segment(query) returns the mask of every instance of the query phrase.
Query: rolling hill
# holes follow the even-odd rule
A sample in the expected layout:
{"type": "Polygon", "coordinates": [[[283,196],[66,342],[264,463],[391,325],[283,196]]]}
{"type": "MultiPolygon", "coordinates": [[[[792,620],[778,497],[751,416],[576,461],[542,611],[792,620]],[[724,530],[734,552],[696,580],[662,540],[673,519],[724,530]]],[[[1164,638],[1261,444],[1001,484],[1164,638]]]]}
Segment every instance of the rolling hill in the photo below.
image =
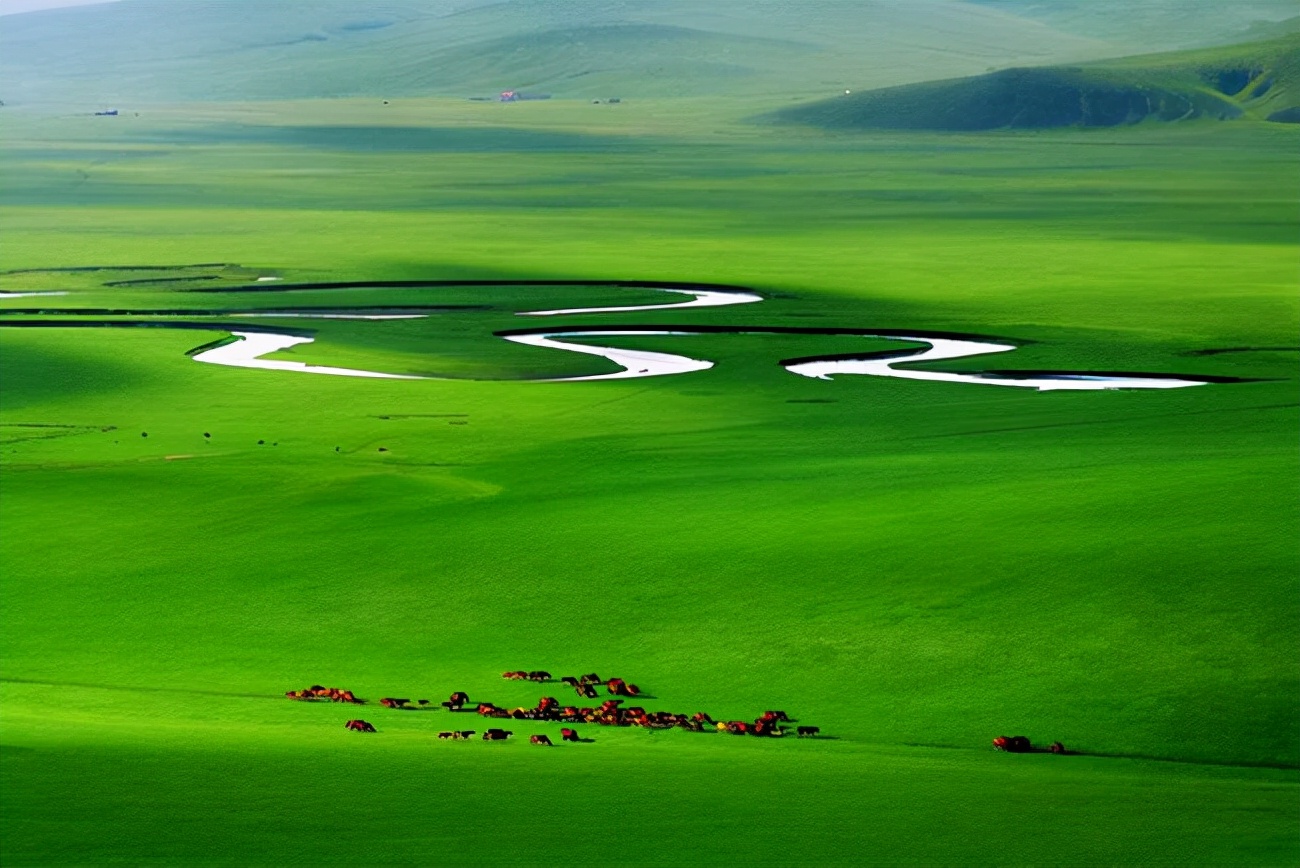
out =
{"type": "Polygon", "coordinates": [[[9,16],[0,29],[0,97],[8,104],[70,109],[176,101],[424,95],[466,96],[516,88],[543,90],[561,97],[624,96],[772,95],[776,99],[834,92],[848,86],[885,86],[1016,65],[1073,62],[1131,52],[1109,42],[1058,30],[1043,22],[960,0],[866,0],[862,2],[754,0],[648,0],[644,2],[415,0],[284,0],[256,7],[230,0],[125,0],[111,4],[9,16]]]}
{"type": "Polygon", "coordinates": [[[1120,125],[1152,120],[1175,121],[1208,118],[1227,120],[1245,116],[1285,122],[1300,102],[1300,34],[1268,41],[1228,47],[1142,56],[1075,67],[1049,67],[1008,69],[977,76],[872,90],[784,110],[769,116],[775,120],[832,129],[909,129],[962,131],[1120,125]]]}

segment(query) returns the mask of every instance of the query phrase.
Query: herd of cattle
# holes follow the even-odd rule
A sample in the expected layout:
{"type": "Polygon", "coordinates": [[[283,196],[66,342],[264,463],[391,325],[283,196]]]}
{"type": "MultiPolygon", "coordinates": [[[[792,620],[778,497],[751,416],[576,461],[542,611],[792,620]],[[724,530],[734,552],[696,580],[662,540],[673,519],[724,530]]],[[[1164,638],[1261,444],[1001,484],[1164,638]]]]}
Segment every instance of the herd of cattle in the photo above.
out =
{"type": "MultiPolygon", "coordinates": [[[[581,699],[598,698],[601,686],[612,697],[595,706],[562,705],[555,697],[543,696],[535,707],[504,708],[489,702],[471,704],[467,693],[458,690],[440,705],[453,712],[475,712],[485,718],[664,729],[677,728],[698,732],[713,730],[730,734],[766,737],[784,737],[793,728],[784,724],[792,721],[785,711],[768,710],[752,722],[740,720],[720,721],[701,711],[691,715],[662,711],[650,711],[640,706],[624,707],[625,698],[641,696],[641,688],[621,678],[602,679],[596,672],[576,677],[563,677],[558,681],[570,686],[581,699]]],[[[300,701],[320,701],[366,704],[350,690],[313,685],[301,690],[285,692],[287,698],[300,701]]],[[[430,705],[430,700],[383,696],[379,701],[380,706],[401,710],[411,710],[430,705]]],[[[503,679],[545,683],[554,681],[549,671],[519,671],[504,672],[503,679]]],[[[475,730],[451,730],[437,733],[440,740],[467,740],[477,734],[475,730]]],[[[506,729],[490,728],[482,734],[483,741],[506,740],[514,734],[506,729]]],[[[348,720],[346,729],[362,732],[376,732],[374,726],[365,720],[348,720]]],[[[797,737],[816,737],[821,730],[814,726],[794,726],[797,737]]],[[[560,731],[561,741],[580,742],[577,730],[566,727],[560,731]]],[[[547,735],[530,736],[530,743],[545,746],[553,744],[547,735]]]]}
{"type": "MultiPolygon", "coordinates": [[[[624,707],[625,699],[641,695],[640,688],[620,678],[601,679],[595,672],[576,677],[563,677],[558,681],[572,687],[580,698],[597,698],[600,686],[612,697],[595,706],[562,705],[555,697],[543,696],[535,707],[505,708],[489,702],[472,703],[465,691],[454,692],[440,705],[452,712],[475,712],[484,718],[663,729],[677,728],[698,732],[713,730],[734,735],[779,738],[789,734],[791,719],[785,711],[769,710],[751,722],[738,720],[720,721],[703,712],[689,715],[665,711],[649,711],[640,706],[624,707]]],[[[349,690],[315,685],[301,690],[285,692],[286,698],[302,701],[326,701],[356,704],[366,704],[349,690]]],[[[1039,752],[1026,736],[1000,736],[993,739],[994,750],[1015,753],[1039,752]]],[[[382,707],[411,711],[429,705],[431,700],[385,697],[378,701],[382,707]]],[[[516,670],[504,673],[502,678],[546,683],[554,680],[549,672],[516,670]]],[[[469,740],[477,734],[475,730],[440,731],[436,737],[443,740],[469,740]]],[[[505,741],[514,735],[512,731],[490,727],[481,735],[485,741],[505,741]]],[[[344,724],[348,730],[375,733],[375,727],[367,721],[355,719],[344,724]]],[[[815,737],[821,732],[817,726],[793,726],[797,737],[815,737]]],[[[576,729],[565,727],[560,730],[561,741],[581,742],[576,729]]],[[[533,745],[553,746],[547,735],[531,735],[529,741],[533,745]]],[[[1063,744],[1057,740],[1045,750],[1056,755],[1068,753],[1063,744]]]]}

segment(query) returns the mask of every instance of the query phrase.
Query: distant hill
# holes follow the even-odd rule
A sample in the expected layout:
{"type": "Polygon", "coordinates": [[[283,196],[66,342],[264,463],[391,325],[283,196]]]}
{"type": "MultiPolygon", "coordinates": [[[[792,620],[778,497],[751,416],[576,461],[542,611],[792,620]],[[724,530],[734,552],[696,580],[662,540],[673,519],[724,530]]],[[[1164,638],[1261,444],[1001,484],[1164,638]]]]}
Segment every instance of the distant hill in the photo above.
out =
{"type": "Polygon", "coordinates": [[[1143,56],[1072,67],[1015,68],[977,76],[866,91],[783,110],[768,119],[832,129],[905,129],[965,131],[1132,124],[1146,120],[1175,121],[1203,118],[1226,120],[1244,116],[1287,122],[1300,104],[1300,34],[1279,39],[1236,46],[1143,56]]]}
{"type": "Polygon", "coordinates": [[[409,0],[123,0],[117,3],[6,16],[0,24],[0,98],[8,104],[79,110],[175,101],[319,98],[341,96],[490,95],[509,88],[545,92],[558,97],[772,95],[774,100],[975,73],[998,67],[1080,61],[1125,53],[1107,41],[1064,32],[1045,22],[961,0],[409,0]]]}
{"type": "Polygon", "coordinates": [[[1284,35],[1278,23],[1300,14],[1300,5],[1294,0],[969,0],[974,3],[1043,22],[1058,30],[1132,46],[1144,53],[1235,43],[1284,35]]]}

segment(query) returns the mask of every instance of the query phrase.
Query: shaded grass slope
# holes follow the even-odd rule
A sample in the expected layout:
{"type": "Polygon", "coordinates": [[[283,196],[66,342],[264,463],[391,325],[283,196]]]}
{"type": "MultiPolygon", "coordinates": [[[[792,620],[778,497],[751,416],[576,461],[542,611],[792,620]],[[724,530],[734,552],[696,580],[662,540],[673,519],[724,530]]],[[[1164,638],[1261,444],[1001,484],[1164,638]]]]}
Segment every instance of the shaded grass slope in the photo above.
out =
{"type": "Polygon", "coordinates": [[[770,116],[778,120],[832,129],[901,129],[967,131],[999,129],[1039,129],[1068,126],[1107,127],[1153,120],[1169,122],[1206,118],[1225,120],[1262,113],[1272,121],[1279,106],[1289,108],[1300,79],[1300,35],[1247,46],[1143,57],[1082,67],[1053,67],[1009,69],[973,77],[879,89],[783,110],[770,116]]]}

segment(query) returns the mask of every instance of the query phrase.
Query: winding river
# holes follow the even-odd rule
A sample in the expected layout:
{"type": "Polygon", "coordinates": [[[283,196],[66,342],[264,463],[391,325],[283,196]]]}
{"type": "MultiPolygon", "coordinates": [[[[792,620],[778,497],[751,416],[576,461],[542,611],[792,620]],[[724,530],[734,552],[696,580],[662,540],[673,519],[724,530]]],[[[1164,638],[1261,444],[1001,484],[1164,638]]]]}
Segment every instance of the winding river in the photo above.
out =
{"type": "MultiPolygon", "coordinates": [[[[737,334],[847,335],[924,345],[919,348],[886,353],[815,356],[780,361],[782,368],[804,377],[826,380],[842,375],[859,375],[1041,390],[1174,389],[1236,380],[1222,377],[1191,378],[1158,374],[1123,374],[1076,372],[951,373],[895,367],[1010,352],[1018,347],[976,335],[839,328],[696,326],[587,327],[555,329],[518,329],[495,332],[495,336],[513,343],[603,357],[619,367],[617,372],[538,380],[534,382],[581,382],[689,374],[713,368],[714,362],[676,354],[570,342],[561,338],[656,337],[728,333],[737,334]]],[[[687,283],[616,281],[398,281],[265,285],[273,279],[258,278],[259,285],[193,290],[197,292],[297,292],[323,290],[438,287],[443,286],[591,286],[631,288],[690,296],[687,300],[658,304],[517,311],[518,316],[549,316],[616,313],[750,304],[764,301],[764,297],[743,287],[687,283]]],[[[423,380],[436,378],[264,359],[266,354],[313,342],[310,333],[290,333],[251,324],[242,330],[229,330],[235,340],[194,353],[194,361],[225,366],[326,375],[401,380],[423,380]]],[[[344,310],[273,310],[230,312],[185,312],[187,316],[203,318],[294,318],[340,320],[400,320],[426,318],[429,314],[405,312],[348,312],[344,310]]],[[[77,325],[224,329],[219,324],[112,321],[26,321],[0,322],[10,326],[55,327],[77,325]]],[[[7,312],[17,314],[101,315],[105,314],[166,315],[182,311],[137,311],[45,310],[7,312]]],[[[0,293],[0,298],[66,294],[61,292],[0,293]]]]}

